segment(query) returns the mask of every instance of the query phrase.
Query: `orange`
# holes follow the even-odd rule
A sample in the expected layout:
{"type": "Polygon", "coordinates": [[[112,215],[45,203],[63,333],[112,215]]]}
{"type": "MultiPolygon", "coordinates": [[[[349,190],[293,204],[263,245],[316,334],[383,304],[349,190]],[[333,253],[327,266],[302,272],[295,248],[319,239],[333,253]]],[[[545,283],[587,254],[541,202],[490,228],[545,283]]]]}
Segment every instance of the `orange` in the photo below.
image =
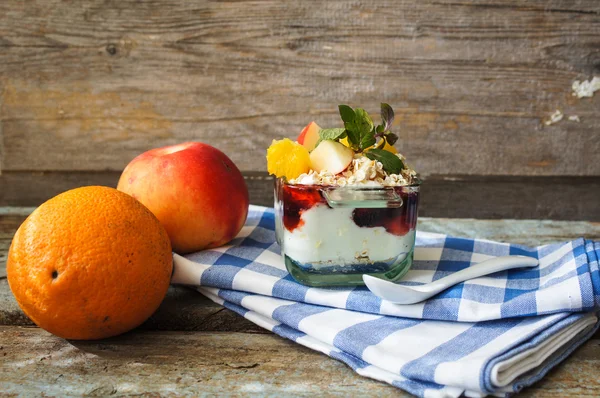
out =
{"type": "Polygon", "coordinates": [[[303,173],[307,173],[310,169],[310,159],[308,150],[302,145],[287,138],[280,140],[274,140],[267,150],[267,164],[268,172],[278,177],[285,177],[287,180],[296,178],[303,173]]]}
{"type": "Polygon", "coordinates": [[[156,217],[136,199],[113,188],[94,186],[67,191],[49,200],[36,209],[17,230],[9,250],[7,265],[7,276],[10,287],[19,305],[28,317],[40,327],[58,336],[69,339],[99,339],[121,334],[141,324],[156,310],[167,292],[172,271],[172,254],[168,235],[156,217]]]}

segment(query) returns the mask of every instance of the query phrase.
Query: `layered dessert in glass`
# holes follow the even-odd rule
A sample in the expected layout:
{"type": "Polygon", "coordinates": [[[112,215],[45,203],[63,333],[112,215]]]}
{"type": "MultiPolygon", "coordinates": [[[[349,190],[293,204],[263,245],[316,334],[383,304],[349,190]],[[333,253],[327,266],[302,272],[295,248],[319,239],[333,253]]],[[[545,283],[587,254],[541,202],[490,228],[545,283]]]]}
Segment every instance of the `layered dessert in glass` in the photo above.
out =
{"type": "Polygon", "coordinates": [[[387,104],[382,104],[382,125],[374,126],[367,113],[359,108],[351,112],[339,106],[345,128],[321,129],[314,121],[304,129],[296,142],[286,139],[273,142],[267,153],[269,171],[277,177],[275,183],[275,209],[276,235],[288,271],[297,282],[312,286],[350,286],[363,284],[362,275],[367,274],[393,281],[402,277],[412,265],[420,182],[415,171],[406,165],[404,157],[398,153],[393,145],[397,137],[390,132],[393,113],[387,104]]]}

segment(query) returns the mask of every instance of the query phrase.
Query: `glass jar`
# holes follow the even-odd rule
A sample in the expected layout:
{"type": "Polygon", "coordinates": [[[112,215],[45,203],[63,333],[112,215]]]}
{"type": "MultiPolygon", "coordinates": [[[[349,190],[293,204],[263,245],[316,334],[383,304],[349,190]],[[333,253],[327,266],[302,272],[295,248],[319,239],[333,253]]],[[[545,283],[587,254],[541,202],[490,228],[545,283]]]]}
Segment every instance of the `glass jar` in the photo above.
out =
{"type": "Polygon", "coordinates": [[[311,286],[350,286],[363,285],[362,275],[367,274],[391,281],[399,280],[412,266],[420,182],[410,186],[386,187],[347,187],[312,185],[290,185],[282,179],[275,179],[275,215],[276,235],[287,270],[297,282],[311,286]]]}

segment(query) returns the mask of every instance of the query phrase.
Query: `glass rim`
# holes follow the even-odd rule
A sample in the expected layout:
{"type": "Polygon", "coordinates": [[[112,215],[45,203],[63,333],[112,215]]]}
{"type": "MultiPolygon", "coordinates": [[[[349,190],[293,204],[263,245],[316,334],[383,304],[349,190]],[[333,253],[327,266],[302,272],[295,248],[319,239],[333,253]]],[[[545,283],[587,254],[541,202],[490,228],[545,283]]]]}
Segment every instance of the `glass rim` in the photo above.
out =
{"type": "Polygon", "coordinates": [[[407,185],[383,185],[379,186],[359,185],[346,185],[342,186],[338,185],[314,184],[292,184],[287,181],[284,177],[275,177],[274,180],[279,181],[288,186],[297,187],[317,188],[324,189],[322,188],[335,189],[343,189],[366,190],[380,190],[398,188],[419,188],[423,184],[423,180],[417,176],[413,184],[407,185]]]}

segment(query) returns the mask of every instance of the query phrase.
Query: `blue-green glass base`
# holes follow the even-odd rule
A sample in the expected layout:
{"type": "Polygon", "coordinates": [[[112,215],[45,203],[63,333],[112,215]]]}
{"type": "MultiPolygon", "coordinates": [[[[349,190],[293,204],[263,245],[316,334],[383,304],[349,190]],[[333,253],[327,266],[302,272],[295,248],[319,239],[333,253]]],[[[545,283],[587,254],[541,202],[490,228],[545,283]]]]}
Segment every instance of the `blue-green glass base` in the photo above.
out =
{"type": "Polygon", "coordinates": [[[411,267],[413,260],[413,250],[402,260],[391,265],[383,263],[379,264],[367,265],[362,264],[345,266],[343,271],[335,271],[325,268],[316,269],[309,266],[299,264],[286,255],[284,255],[285,264],[288,271],[295,280],[302,284],[315,287],[338,286],[357,286],[364,285],[362,275],[367,274],[390,281],[396,281],[402,278],[411,267]]]}

